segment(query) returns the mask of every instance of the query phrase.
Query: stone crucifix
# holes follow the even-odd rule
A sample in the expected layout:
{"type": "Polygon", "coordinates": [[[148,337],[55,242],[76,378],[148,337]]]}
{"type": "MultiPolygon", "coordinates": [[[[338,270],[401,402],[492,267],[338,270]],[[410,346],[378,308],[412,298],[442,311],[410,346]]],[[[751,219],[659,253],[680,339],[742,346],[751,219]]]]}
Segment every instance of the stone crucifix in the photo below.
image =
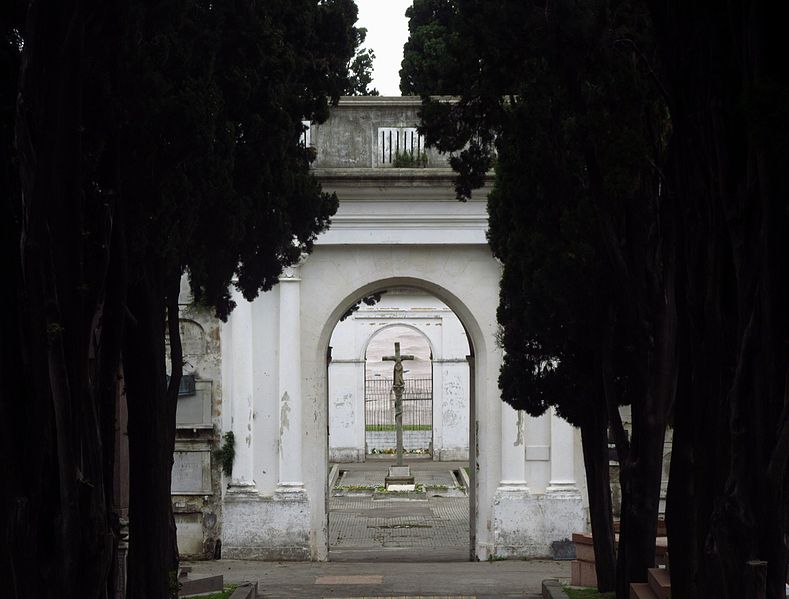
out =
{"type": "Polygon", "coordinates": [[[395,407],[397,455],[397,466],[403,466],[403,432],[402,417],[403,411],[402,398],[405,385],[403,375],[403,368],[402,361],[415,359],[413,355],[400,355],[400,342],[394,342],[395,354],[392,356],[385,356],[381,359],[385,361],[394,361],[393,376],[393,384],[392,388],[395,395],[395,407]]]}

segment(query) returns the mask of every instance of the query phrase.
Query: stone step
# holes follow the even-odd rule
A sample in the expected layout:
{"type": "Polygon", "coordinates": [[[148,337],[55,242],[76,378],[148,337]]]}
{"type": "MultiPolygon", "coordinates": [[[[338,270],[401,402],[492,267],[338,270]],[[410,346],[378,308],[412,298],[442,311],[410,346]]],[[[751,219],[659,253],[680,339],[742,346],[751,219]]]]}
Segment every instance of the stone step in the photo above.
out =
{"type": "Polygon", "coordinates": [[[629,599],[657,599],[657,597],[650,587],[649,583],[631,583],[630,586],[629,599]]]}
{"type": "Polygon", "coordinates": [[[666,569],[656,568],[648,569],[648,582],[654,594],[660,599],[669,599],[671,595],[671,587],[669,574],[666,569]]]}

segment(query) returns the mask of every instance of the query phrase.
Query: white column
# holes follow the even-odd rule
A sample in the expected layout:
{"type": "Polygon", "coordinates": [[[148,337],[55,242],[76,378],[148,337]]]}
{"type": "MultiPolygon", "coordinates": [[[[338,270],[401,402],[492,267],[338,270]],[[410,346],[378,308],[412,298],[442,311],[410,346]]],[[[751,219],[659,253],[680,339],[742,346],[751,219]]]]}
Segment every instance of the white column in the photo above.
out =
{"type": "Polygon", "coordinates": [[[555,413],[555,409],[551,408],[550,416],[551,422],[550,477],[548,492],[577,491],[576,482],[574,476],[574,432],[573,427],[555,413]]]}
{"type": "Polygon", "coordinates": [[[527,482],[525,478],[525,447],[523,435],[523,423],[522,412],[517,411],[504,402],[501,402],[501,476],[499,488],[509,490],[522,490],[527,488],[527,482]]]}
{"type": "Polygon", "coordinates": [[[354,410],[355,414],[354,423],[354,433],[355,445],[358,449],[357,462],[364,462],[366,458],[366,415],[365,392],[365,360],[359,360],[355,366],[355,379],[354,410]]]}
{"type": "Polygon", "coordinates": [[[278,377],[279,417],[279,477],[276,493],[304,493],[304,488],[302,473],[302,408],[301,371],[300,280],[297,268],[287,268],[279,278],[279,354],[278,377]]]}
{"type": "Polygon", "coordinates": [[[253,437],[252,433],[254,409],[253,400],[252,314],[251,304],[240,295],[234,298],[237,304],[230,318],[232,358],[231,367],[233,379],[231,385],[231,414],[232,420],[231,429],[234,433],[235,445],[235,456],[230,486],[241,490],[252,490],[255,486],[254,478],[253,437]]]}
{"type": "Polygon", "coordinates": [[[431,410],[432,408],[432,430],[433,460],[437,461],[441,459],[441,455],[444,448],[443,412],[445,408],[445,401],[443,384],[443,372],[444,366],[443,361],[436,360],[435,355],[431,361],[432,389],[433,396],[431,410]]]}

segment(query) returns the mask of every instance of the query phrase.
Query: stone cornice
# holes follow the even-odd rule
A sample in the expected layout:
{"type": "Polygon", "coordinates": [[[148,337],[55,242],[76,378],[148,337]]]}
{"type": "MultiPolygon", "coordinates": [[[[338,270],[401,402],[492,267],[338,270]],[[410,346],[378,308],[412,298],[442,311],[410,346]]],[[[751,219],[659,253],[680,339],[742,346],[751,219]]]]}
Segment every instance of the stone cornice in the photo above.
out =
{"type": "Polygon", "coordinates": [[[331,228],[337,230],[346,228],[361,229],[378,229],[383,228],[390,229],[414,229],[419,228],[442,229],[486,229],[488,220],[486,214],[474,215],[397,215],[379,214],[357,215],[338,215],[332,217],[331,228]]]}
{"type": "MultiPolygon", "coordinates": [[[[420,96],[341,96],[337,107],[384,107],[388,106],[405,107],[421,107],[422,101],[420,96]]],[[[459,98],[452,96],[432,96],[433,100],[450,103],[457,103],[459,98]]]]}
{"type": "MultiPolygon", "coordinates": [[[[322,168],[313,169],[313,173],[327,191],[336,192],[341,201],[405,201],[424,200],[457,201],[454,188],[455,172],[447,168],[322,168]]],[[[489,173],[484,187],[475,191],[470,201],[485,201],[492,185],[493,174],[489,173]]]]}

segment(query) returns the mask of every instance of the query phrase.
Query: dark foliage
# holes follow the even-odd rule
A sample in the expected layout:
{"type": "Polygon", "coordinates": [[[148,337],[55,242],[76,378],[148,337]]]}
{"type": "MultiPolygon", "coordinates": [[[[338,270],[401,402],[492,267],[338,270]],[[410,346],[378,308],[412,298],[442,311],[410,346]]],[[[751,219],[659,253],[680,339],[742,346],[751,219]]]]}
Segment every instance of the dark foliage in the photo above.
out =
{"type": "Polygon", "coordinates": [[[486,171],[495,164],[497,181],[489,198],[489,244],[504,266],[498,315],[505,356],[499,383],[504,400],[537,416],[551,406],[581,430],[588,476],[600,589],[613,589],[613,539],[606,451],[608,421],[619,441],[624,501],[619,585],[644,578],[653,558],[663,429],[673,395],[670,388],[655,396],[663,363],[673,356],[660,354],[659,342],[671,327],[653,308],[667,272],[663,258],[664,231],[651,228],[651,219],[662,211],[658,169],[664,161],[668,117],[651,72],[654,49],[645,7],[636,2],[552,3],[549,7],[462,1],[414,3],[402,78],[403,88],[423,94],[461,92],[458,102],[424,98],[422,117],[427,139],[441,150],[458,153],[450,159],[458,175],[457,193],[462,199],[482,184],[486,171]],[[617,407],[631,403],[634,416],[633,445],[626,438],[617,407]],[[431,49],[458,47],[462,42],[467,51],[446,58],[431,49]]]}
{"type": "Polygon", "coordinates": [[[129,597],[167,598],[178,559],[170,494],[176,399],[182,365],[178,326],[178,297],[181,274],[188,271],[195,295],[224,318],[233,307],[227,287],[234,278],[247,299],[275,284],[281,269],[306,253],[337,207],[336,197],[324,193],[309,172],[309,153],[298,145],[302,119],[324,120],[330,104],[351,86],[347,70],[361,33],[353,27],[357,9],[351,0],[210,3],[194,0],[155,4],[117,0],[111,2],[3,3],[1,27],[0,147],[3,206],[4,279],[11,284],[2,301],[3,374],[8,383],[2,390],[3,431],[2,543],[0,567],[8,597],[23,596],[22,583],[39,579],[41,588],[65,598],[114,596],[112,566],[119,533],[113,489],[117,396],[125,390],[129,408],[130,510],[129,597]],[[170,356],[165,355],[165,332],[170,333],[170,356]]]}
{"type": "Polygon", "coordinates": [[[681,267],[677,274],[682,284],[682,357],[675,414],[675,432],[667,511],[673,597],[712,596],[726,598],[750,596],[748,560],[767,561],[766,596],[772,599],[784,598],[787,563],[789,424],[789,188],[785,174],[789,163],[789,75],[783,59],[784,28],[779,5],[768,1],[730,2],[711,11],[697,5],[671,2],[649,2],[658,35],[674,132],[665,182],[681,207],[681,267]]]}

